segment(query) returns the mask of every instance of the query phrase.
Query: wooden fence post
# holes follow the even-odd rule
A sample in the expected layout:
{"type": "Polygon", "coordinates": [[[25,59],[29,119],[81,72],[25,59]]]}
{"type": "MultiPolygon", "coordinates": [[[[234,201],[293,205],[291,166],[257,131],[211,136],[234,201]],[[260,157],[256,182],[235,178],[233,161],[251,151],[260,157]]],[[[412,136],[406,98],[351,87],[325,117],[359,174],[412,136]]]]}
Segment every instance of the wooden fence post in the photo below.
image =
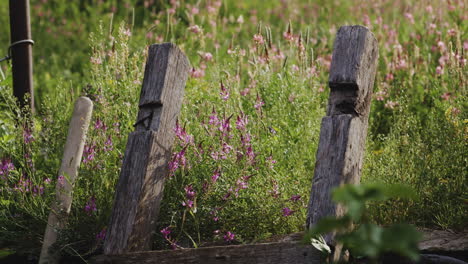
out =
{"type": "Polygon", "coordinates": [[[32,44],[34,43],[31,39],[30,14],[29,0],[10,0],[9,2],[11,41],[10,49],[12,61],[13,89],[14,96],[18,99],[21,107],[28,105],[33,113],[34,111],[33,77],[32,74],[32,44]],[[29,94],[28,102],[25,98],[25,94],[29,94]]]}
{"type": "Polygon", "coordinates": [[[71,119],[59,174],[59,178],[56,187],[56,201],[52,204],[44,237],[39,263],[59,263],[59,257],[58,252],[50,252],[52,245],[57,241],[58,232],[65,227],[67,218],[71,208],[73,187],[75,181],[78,175],[78,170],[80,165],[87,132],[92,114],[93,104],[89,98],[85,97],[79,97],[75,104],[74,111],[71,119]]]}
{"type": "MultiPolygon", "coordinates": [[[[332,202],[331,197],[331,189],[340,185],[349,183],[356,184],[360,182],[360,176],[364,154],[372,92],[376,72],[378,55],[378,47],[376,39],[368,29],[362,26],[343,26],[338,30],[334,46],[329,78],[329,85],[331,89],[327,110],[327,115],[322,120],[319,144],[316,156],[316,162],[311,194],[308,207],[307,227],[310,228],[325,216],[342,216],[345,208],[332,202]]],[[[324,237],[327,243],[332,243],[334,234],[328,234],[324,237]]]]}
{"type": "Polygon", "coordinates": [[[140,98],[138,114],[135,131],[129,135],[120,176],[116,189],[114,205],[104,244],[104,253],[109,255],[135,251],[149,250],[151,246],[151,238],[158,215],[163,192],[164,182],[168,172],[168,163],[171,157],[171,150],[174,138],[174,129],[177,117],[180,111],[185,84],[188,77],[190,66],[188,59],[178,47],[170,43],[166,43],[150,46],[140,98]]]}

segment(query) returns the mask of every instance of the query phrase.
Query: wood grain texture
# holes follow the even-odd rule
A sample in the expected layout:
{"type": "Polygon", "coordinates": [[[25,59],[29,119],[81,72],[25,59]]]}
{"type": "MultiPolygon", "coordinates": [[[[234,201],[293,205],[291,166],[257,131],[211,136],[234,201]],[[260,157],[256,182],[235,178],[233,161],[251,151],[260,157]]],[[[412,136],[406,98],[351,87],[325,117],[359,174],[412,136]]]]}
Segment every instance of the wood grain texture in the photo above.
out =
{"type": "MultiPolygon", "coordinates": [[[[304,232],[300,232],[284,236],[275,242],[260,244],[228,246],[205,247],[196,249],[168,250],[158,251],[137,252],[119,255],[101,255],[93,257],[89,263],[102,264],[115,263],[115,264],[138,263],[156,263],[160,264],[193,263],[206,263],[210,264],[233,263],[270,263],[274,264],[293,263],[325,263],[320,258],[320,253],[311,246],[306,246],[299,243],[304,236],[304,232]]],[[[419,249],[425,251],[426,253],[437,252],[441,254],[448,254],[467,250],[467,232],[452,233],[447,231],[425,229],[420,231],[423,233],[423,239],[419,244],[419,249]]]]}
{"type": "Polygon", "coordinates": [[[140,252],[118,255],[101,255],[94,258],[89,262],[97,264],[123,264],[138,263],[147,264],[151,263],[164,264],[174,264],[178,263],[191,264],[254,264],[316,264],[323,263],[320,259],[321,253],[311,246],[307,246],[301,245],[297,242],[283,242],[281,243],[271,243],[247,245],[238,245],[218,247],[210,247],[194,249],[171,250],[140,252]]]}
{"type": "Polygon", "coordinates": [[[362,26],[343,26],[338,30],[336,39],[334,43],[334,47],[330,69],[329,81],[329,85],[331,89],[327,111],[328,116],[343,114],[352,114],[362,117],[363,121],[368,119],[373,86],[377,67],[378,49],[377,41],[371,32],[366,28],[362,26]]]}
{"type": "Polygon", "coordinates": [[[70,212],[73,198],[73,187],[78,175],[78,169],[80,165],[87,133],[92,114],[93,104],[89,98],[85,97],[79,97],[76,102],[70,123],[61,165],[59,173],[59,177],[63,177],[63,180],[58,180],[56,187],[56,200],[51,206],[51,211],[48,218],[48,222],[45,233],[40,258],[39,263],[59,263],[58,252],[50,252],[51,247],[57,240],[58,232],[66,227],[67,218],[70,212]]]}
{"type": "Polygon", "coordinates": [[[140,108],[135,126],[135,131],[130,134],[128,140],[119,181],[117,185],[113,209],[104,244],[104,254],[119,254],[136,251],[149,250],[154,226],[156,222],[163,193],[164,181],[168,173],[168,165],[171,155],[171,150],[174,138],[174,128],[181,106],[184,89],[190,67],[188,60],[181,50],[171,43],[150,46],[140,98],[139,108],[140,108]]]}
{"type": "MultiPolygon", "coordinates": [[[[334,203],[331,198],[331,189],[346,183],[356,184],[360,182],[360,175],[364,154],[364,150],[367,133],[368,121],[372,91],[377,65],[378,51],[377,42],[372,34],[367,28],[360,26],[344,26],[339,29],[335,42],[329,80],[329,85],[331,89],[327,111],[327,116],[322,119],[318,150],[316,156],[316,161],[306,226],[310,228],[325,216],[340,216],[345,213],[344,208],[334,203]]],[[[325,239],[328,243],[332,243],[334,234],[326,234],[325,239]]]]}

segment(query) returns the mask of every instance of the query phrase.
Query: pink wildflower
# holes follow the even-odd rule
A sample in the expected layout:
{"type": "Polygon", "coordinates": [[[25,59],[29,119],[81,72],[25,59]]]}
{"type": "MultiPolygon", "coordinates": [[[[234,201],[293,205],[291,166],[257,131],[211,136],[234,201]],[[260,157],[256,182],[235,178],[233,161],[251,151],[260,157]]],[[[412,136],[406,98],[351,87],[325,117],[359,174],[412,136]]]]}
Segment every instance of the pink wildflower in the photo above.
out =
{"type": "Polygon", "coordinates": [[[225,101],[229,99],[230,94],[228,89],[224,86],[223,82],[221,80],[220,85],[220,91],[221,89],[220,93],[221,99],[225,101]]]}
{"type": "Polygon", "coordinates": [[[202,69],[198,69],[192,68],[192,70],[190,74],[192,78],[201,78],[205,76],[205,71],[202,69]]]}
{"type": "Polygon", "coordinates": [[[442,75],[444,71],[443,72],[443,67],[439,66],[437,66],[436,69],[436,74],[438,75],[442,75]]]}
{"type": "Polygon", "coordinates": [[[255,34],[253,37],[254,42],[257,44],[262,44],[264,43],[264,39],[262,35],[260,34],[255,34]]]}
{"type": "Polygon", "coordinates": [[[184,207],[191,208],[193,207],[194,203],[192,200],[189,200],[182,202],[182,204],[184,207]]]}
{"type": "Polygon", "coordinates": [[[220,176],[220,172],[217,168],[213,173],[213,175],[211,177],[212,182],[215,183],[220,176]]]}
{"type": "Polygon", "coordinates": [[[234,240],[235,238],[235,234],[229,231],[227,231],[225,235],[223,237],[226,242],[230,242],[234,240]]]}
{"type": "Polygon", "coordinates": [[[290,199],[290,200],[295,202],[300,200],[301,198],[301,196],[299,195],[292,195],[290,199]]]}
{"type": "Polygon", "coordinates": [[[289,216],[293,214],[295,212],[290,209],[291,208],[286,207],[282,209],[282,212],[283,216],[289,216]]]}
{"type": "Polygon", "coordinates": [[[415,22],[413,15],[410,13],[406,13],[404,14],[405,18],[406,18],[411,22],[409,23],[414,24],[415,22]]]}
{"type": "Polygon", "coordinates": [[[188,185],[184,188],[186,195],[186,197],[189,199],[193,200],[194,196],[195,198],[196,193],[193,189],[192,185],[188,185]]]}
{"type": "Polygon", "coordinates": [[[245,128],[248,123],[248,119],[247,115],[246,115],[242,112],[241,111],[241,116],[240,114],[237,118],[236,124],[236,128],[239,130],[245,130],[245,128]]]}
{"type": "Polygon", "coordinates": [[[190,26],[188,29],[189,31],[193,33],[198,34],[202,32],[202,29],[197,25],[192,25],[194,26],[190,26]]]}
{"type": "Polygon", "coordinates": [[[95,197],[93,195],[88,201],[84,209],[87,214],[89,215],[93,214],[91,213],[97,211],[97,209],[95,201],[95,197]]]}
{"type": "Polygon", "coordinates": [[[444,93],[440,96],[443,100],[447,100],[446,101],[450,99],[451,95],[451,93],[446,92],[444,93]]]}
{"type": "Polygon", "coordinates": [[[96,236],[96,240],[101,241],[103,241],[105,239],[106,233],[106,228],[103,228],[96,236]]]}
{"type": "Polygon", "coordinates": [[[208,123],[211,125],[217,126],[219,124],[219,120],[217,116],[217,114],[214,108],[213,109],[211,115],[210,115],[208,123]]]}
{"type": "Polygon", "coordinates": [[[170,239],[169,236],[171,234],[171,230],[169,225],[168,227],[166,227],[161,230],[160,231],[162,235],[163,235],[166,240],[170,239]]]}
{"type": "Polygon", "coordinates": [[[255,102],[254,108],[258,110],[265,104],[258,94],[257,93],[256,104],[255,102]]]}

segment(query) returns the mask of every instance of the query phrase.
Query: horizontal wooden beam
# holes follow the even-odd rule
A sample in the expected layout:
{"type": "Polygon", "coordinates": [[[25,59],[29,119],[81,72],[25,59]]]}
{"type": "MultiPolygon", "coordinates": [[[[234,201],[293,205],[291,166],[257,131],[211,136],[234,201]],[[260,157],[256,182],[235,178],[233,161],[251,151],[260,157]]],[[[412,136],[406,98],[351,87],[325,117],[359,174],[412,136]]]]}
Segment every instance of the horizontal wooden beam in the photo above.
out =
{"type": "Polygon", "coordinates": [[[320,258],[322,253],[309,245],[302,245],[297,242],[279,242],[277,243],[270,243],[246,245],[238,245],[226,246],[183,249],[179,250],[169,250],[155,251],[137,252],[118,255],[102,255],[92,258],[90,263],[99,264],[125,264],[136,263],[147,264],[151,263],[164,264],[174,264],[178,263],[191,264],[248,264],[252,263],[261,264],[318,264],[323,263],[320,258]]]}

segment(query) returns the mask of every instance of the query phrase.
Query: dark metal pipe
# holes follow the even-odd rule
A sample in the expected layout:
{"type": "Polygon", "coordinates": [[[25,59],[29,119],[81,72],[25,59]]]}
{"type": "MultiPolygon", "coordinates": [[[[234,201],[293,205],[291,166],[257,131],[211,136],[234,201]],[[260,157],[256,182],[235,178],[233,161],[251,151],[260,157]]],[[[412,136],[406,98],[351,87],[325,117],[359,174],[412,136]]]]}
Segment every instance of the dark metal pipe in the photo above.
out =
{"type": "Polygon", "coordinates": [[[21,107],[29,105],[32,113],[34,110],[33,75],[32,74],[33,69],[32,54],[32,42],[23,42],[17,43],[18,41],[31,40],[30,11],[29,0],[9,0],[10,21],[11,41],[12,45],[10,49],[12,61],[13,87],[15,97],[17,97],[21,107]],[[25,97],[28,93],[29,97],[25,97]]]}

